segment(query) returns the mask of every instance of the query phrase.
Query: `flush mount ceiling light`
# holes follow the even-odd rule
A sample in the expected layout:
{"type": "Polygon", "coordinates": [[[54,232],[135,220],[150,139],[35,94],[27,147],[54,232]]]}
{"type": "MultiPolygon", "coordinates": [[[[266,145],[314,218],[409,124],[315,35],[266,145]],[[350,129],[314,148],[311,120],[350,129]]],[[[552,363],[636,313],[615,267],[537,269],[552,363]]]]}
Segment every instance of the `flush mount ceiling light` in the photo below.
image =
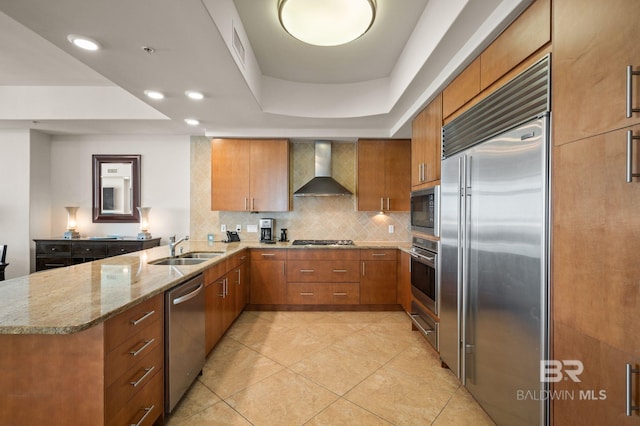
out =
{"type": "Polygon", "coordinates": [[[281,25],[291,35],[297,39],[306,43],[319,46],[335,46],[345,44],[358,38],[368,31],[374,21],[376,13],[376,0],[278,0],[278,13],[281,25]]]}
{"type": "Polygon", "coordinates": [[[68,41],[77,47],[81,48],[85,50],[94,51],[99,50],[101,47],[97,41],[85,36],[71,34],[67,36],[68,41]]]}
{"type": "Polygon", "coordinates": [[[158,91],[150,90],[145,90],[144,93],[146,96],[152,99],[159,100],[164,98],[164,94],[158,91]]]}
{"type": "Polygon", "coordinates": [[[187,118],[183,120],[186,122],[185,123],[191,126],[196,126],[200,124],[198,120],[197,119],[187,118]]]}
{"type": "Polygon", "coordinates": [[[188,90],[184,92],[186,96],[193,100],[202,100],[204,97],[205,96],[201,93],[196,91],[188,90]]]}

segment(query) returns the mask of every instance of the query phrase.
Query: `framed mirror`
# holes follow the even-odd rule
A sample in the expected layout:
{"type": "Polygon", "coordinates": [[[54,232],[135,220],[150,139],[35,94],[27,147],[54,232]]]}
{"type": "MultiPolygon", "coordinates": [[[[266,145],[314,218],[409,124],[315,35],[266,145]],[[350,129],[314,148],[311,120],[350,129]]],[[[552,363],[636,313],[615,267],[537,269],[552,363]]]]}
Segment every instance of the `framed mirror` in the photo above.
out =
{"type": "Polygon", "coordinates": [[[93,222],[114,223],[131,223],[140,221],[138,208],[140,204],[140,155],[93,155],[93,222]]]}

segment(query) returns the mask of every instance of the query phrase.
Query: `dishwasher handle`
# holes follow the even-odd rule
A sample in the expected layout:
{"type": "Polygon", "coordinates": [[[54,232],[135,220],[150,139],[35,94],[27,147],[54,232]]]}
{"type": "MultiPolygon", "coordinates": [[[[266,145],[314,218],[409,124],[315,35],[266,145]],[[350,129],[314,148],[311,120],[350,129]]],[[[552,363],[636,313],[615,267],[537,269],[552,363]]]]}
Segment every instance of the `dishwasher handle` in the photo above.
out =
{"type": "Polygon", "coordinates": [[[172,301],[172,305],[177,305],[185,302],[197,296],[202,290],[204,286],[205,285],[201,283],[196,289],[189,293],[183,296],[177,298],[172,301]]]}

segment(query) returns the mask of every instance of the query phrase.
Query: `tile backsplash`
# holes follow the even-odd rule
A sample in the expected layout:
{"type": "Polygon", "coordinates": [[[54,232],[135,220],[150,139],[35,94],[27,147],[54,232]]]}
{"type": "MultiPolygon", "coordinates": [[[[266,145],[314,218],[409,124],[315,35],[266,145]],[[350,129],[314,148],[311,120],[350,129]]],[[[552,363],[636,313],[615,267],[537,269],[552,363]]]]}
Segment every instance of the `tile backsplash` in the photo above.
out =
{"type": "MultiPolygon", "coordinates": [[[[193,240],[207,240],[207,234],[213,233],[217,241],[227,237],[220,232],[220,225],[225,224],[229,230],[234,230],[237,225],[242,225],[241,240],[254,241],[259,240],[259,234],[246,232],[247,225],[257,225],[260,218],[275,218],[276,237],[279,237],[281,228],[288,228],[288,239],[350,239],[358,241],[397,241],[408,242],[411,238],[409,213],[390,213],[381,215],[376,212],[360,212],[356,210],[356,196],[338,197],[292,197],[292,210],[288,212],[271,212],[259,213],[210,211],[211,147],[211,139],[207,137],[191,137],[191,200],[190,235],[193,240]],[[388,233],[389,224],[394,226],[394,233],[388,233]]],[[[356,145],[352,142],[333,142],[332,147],[332,177],[356,195],[356,145]]],[[[290,180],[290,194],[314,177],[314,143],[310,141],[291,143],[290,180]]]]}

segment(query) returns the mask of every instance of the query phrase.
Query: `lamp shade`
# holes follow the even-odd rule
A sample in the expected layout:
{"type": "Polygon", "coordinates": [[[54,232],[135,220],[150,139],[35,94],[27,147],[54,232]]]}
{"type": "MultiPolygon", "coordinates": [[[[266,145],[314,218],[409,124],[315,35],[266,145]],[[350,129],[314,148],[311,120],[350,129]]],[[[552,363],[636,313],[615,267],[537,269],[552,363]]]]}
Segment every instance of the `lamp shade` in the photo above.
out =
{"type": "Polygon", "coordinates": [[[295,38],[306,43],[319,46],[335,46],[345,44],[358,38],[368,31],[374,21],[376,13],[376,4],[374,0],[279,0],[278,11],[280,22],[284,29],[295,38]]]}
{"type": "Polygon", "coordinates": [[[137,236],[137,239],[141,240],[142,239],[150,239],[152,235],[148,232],[149,228],[149,212],[152,207],[137,207],[139,212],[140,220],[140,231],[137,236]]]}
{"type": "Polygon", "coordinates": [[[77,210],[80,208],[76,206],[68,206],[65,208],[67,212],[67,228],[63,236],[65,240],[66,239],[72,239],[81,237],[77,231],[76,232],[77,222],[76,218],[77,210]]]}

